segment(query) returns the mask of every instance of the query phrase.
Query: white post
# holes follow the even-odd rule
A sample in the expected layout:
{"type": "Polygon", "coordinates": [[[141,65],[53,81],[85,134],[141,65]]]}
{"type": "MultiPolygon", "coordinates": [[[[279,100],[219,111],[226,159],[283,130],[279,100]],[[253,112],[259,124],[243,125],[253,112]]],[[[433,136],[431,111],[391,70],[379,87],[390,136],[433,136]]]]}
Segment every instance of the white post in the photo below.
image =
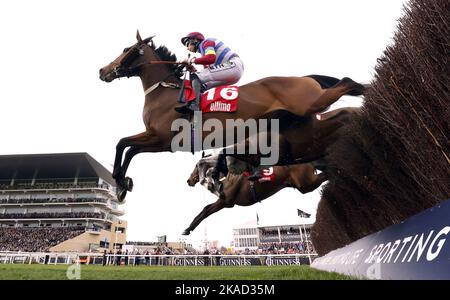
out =
{"type": "Polygon", "coordinates": [[[280,227],[277,227],[278,233],[279,243],[281,243],[281,238],[280,227]]]}
{"type": "Polygon", "coordinates": [[[301,241],[302,243],[303,241],[303,235],[301,226],[299,226],[299,230],[301,241]]]}
{"type": "Polygon", "coordinates": [[[308,240],[308,236],[306,230],[305,224],[303,221],[303,227],[305,232],[305,236],[306,246],[308,257],[310,265],[311,265],[311,258],[309,248],[308,240]]]}

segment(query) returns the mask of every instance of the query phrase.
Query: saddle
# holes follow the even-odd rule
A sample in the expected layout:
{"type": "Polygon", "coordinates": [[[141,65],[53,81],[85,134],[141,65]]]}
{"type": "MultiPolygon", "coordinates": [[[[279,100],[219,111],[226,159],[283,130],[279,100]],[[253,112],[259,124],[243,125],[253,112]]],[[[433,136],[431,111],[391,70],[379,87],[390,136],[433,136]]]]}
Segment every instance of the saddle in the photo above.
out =
{"type": "MultiPolygon", "coordinates": [[[[274,182],[275,180],[275,175],[273,167],[269,167],[271,168],[261,170],[260,173],[261,178],[256,181],[259,183],[270,182],[274,182]]],[[[251,175],[250,172],[246,171],[242,174],[246,177],[248,177],[251,175]]]]}
{"type": "MultiPolygon", "coordinates": [[[[237,106],[239,95],[239,87],[232,85],[226,85],[212,88],[208,90],[202,92],[200,103],[200,108],[203,113],[218,112],[233,112],[237,110],[237,106]]],[[[193,89],[189,80],[184,80],[184,93],[183,95],[184,101],[189,102],[195,100],[195,93],[193,89]]]]}

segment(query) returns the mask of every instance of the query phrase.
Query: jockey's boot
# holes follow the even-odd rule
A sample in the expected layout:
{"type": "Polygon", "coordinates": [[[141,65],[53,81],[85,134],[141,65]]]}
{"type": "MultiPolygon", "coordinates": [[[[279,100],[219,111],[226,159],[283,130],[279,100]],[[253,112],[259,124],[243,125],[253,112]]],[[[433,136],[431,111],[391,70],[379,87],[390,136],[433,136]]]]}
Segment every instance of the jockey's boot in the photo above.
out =
{"type": "Polygon", "coordinates": [[[257,170],[255,171],[254,171],[252,175],[250,175],[247,179],[250,181],[256,181],[262,178],[261,172],[257,170]]]}
{"type": "Polygon", "coordinates": [[[195,99],[188,104],[188,110],[189,108],[192,112],[198,111],[200,110],[200,106],[201,88],[201,84],[198,78],[194,78],[192,81],[192,86],[194,90],[195,94],[195,99]]]}
{"type": "Polygon", "coordinates": [[[174,108],[176,109],[174,110],[182,114],[192,114],[196,111],[200,110],[199,104],[200,106],[201,88],[201,84],[198,78],[195,77],[191,82],[193,89],[195,93],[195,99],[191,101],[187,104],[183,106],[174,108]]]}

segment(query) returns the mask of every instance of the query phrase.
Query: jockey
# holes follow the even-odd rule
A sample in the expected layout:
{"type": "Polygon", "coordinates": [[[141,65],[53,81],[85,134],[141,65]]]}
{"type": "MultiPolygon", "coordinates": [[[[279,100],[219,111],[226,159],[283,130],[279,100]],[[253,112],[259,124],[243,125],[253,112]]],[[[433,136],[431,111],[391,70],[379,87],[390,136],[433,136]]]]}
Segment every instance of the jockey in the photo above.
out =
{"type": "Polygon", "coordinates": [[[206,66],[203,70],[193,73],[191,77],[192,86],[195,92],[196,98],[188,104],[184,106],[175,108],[178,113],[192,113],[199,110],[201,92],[208,89],[222,85],[229,85],[237,83],[243,74],[244,69],[243,64],[239,56],[218,39],[212,38],[205,38],[200,32],[192,32],[181,39],[182,44],[186,46],[189,51],[194,53],[199,52],[202,56],[198,58],[192,57],[178,62],[190,66],[193,64],[200,64],[206,66]]]}

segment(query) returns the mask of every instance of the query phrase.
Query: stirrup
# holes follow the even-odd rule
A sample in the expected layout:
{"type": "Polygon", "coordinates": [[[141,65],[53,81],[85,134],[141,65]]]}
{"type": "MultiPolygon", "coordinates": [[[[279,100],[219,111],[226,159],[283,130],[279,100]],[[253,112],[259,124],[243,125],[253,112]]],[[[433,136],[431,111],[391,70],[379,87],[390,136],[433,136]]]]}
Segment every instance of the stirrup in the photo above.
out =
{"type": "Polygon", "coordinates": [[[247,178],[249,181],[253,182],[258,180],[262,178],[263,176],[259,173],[261,172],[255,172],[247,178]]]}
{"type": "Polygon", "coordinates": [[[182,114],[191,114],[193,113],[193,109],[192,111],[188,106],[189,105],[185,105],[180,107],[175,107],[174,110],[179,113],[182,114]]]}
{"type": "Polygon", "coordinates": [[[194,101],[193,100],[190,104],[189,103],[187,108],[193,112],[198,111],[200,111],[200,107],[199,104],[196,103],[195,100],[194,101]]]}

